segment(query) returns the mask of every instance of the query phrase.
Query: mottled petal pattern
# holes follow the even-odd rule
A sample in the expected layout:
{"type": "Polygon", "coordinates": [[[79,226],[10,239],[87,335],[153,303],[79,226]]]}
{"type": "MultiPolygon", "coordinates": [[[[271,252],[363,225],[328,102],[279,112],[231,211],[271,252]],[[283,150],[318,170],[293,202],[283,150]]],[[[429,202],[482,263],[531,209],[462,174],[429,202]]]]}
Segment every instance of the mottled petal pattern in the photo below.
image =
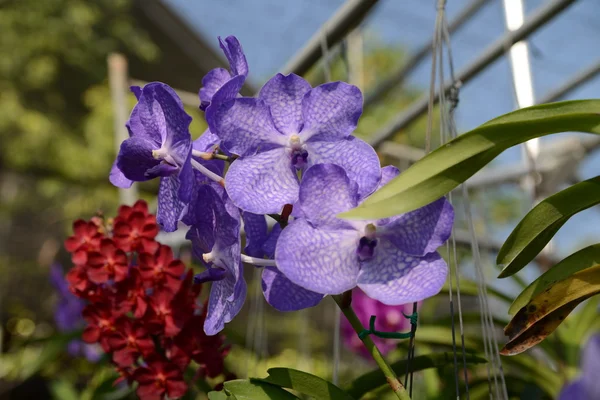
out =
{"type": "Polygon", "coordinates": [[[293,204],[298,198],[298,180],[290,164],[289,158],[284,148],[277,148],[264,152],[238,159],[231,164],[225,179],[225,187],[234,204],[243,210],[257,214],[279,213],[285,204],[293,204]]]}
{"type": "Polygon", "coordinates": [[[358,203],[357,185],[351,181],[342,167],[332,164],[319,164],[307,170],[303,177],[297,207],[301,216],[309,220],[312,225],[317,226],[344,227],[351,228],[347,221],[339,219],[335,215],[355,207],[358,203]]]}
{"type": "Polygon", "coordinates": [[[351,134],[355,129],[362,111],[362,104],[363,100],[361,91],[355,86],[342,82],[333,82],[320,85],[307,93],[302,102],[304,126],[301,136],[304,141],[329,141],[338,140],[351,134]]]}
{"type": "Polygon", "coordinates": [[[447,199],[441,198],[433,203],[408,213],[383,220],[377,224],[378,228],[378,236],[385,237],[393,243],[404,252],[411,255],[421,256],[434,251],[440,246],[447,241],[450,236],[453,224],[454,216],[454,212],[452,206],[447,199]]]}
{"type": "Polygon", "coordinates": [[[295,311],[315,306],[323,299],[324,295],[307,290],[293,283],[274,267],[265,267],[262,274],[262,288],[266,301],[278,311],[295,311]]]}
{"type": "Polygon", "coordinates": [[[439,293],[446,279],[448,269],[444,260],[436,253],[431,253],[423,257],[416,257],[405,254],[387,240],[380,240],[377,245],[374,258],[361,263],[361,268],[358,278],[358,286],[370,297],[388,305],[398,305],[420,301],[439,293]]]}
{"type": "Polygon", "coordinates": [[[349,138],[330,142],[323,141],[306,143],[307,150],[309,154],[307,162],[309,166],[317,164],[328,163],[336,164],[344,168],[350,179],[358,184],[358,194],[361,199],[373,192],[376,188],[381,179],[381,171],[379,159],[375,151],[370,145],[358,138],[351,136],[349,138]]]}
{"type": "Polygon", "coordinates": [[[303,219],[292,221],[280,234],[275,253],[276,264],[281,272],[294,283],[308,290],[324,294],[339,294],[356,286],[356,281],[359,270],[359,264],[356,252],[359,236],[355,230],[325,230],[315,228],[303,219]]]}
{"type": "Polygon", "coordinates": [[[170,176],[161,178],[160,183],[158,196],[157,221],[163,231],[168,232],[174,232],[177,228],[177,224],[180,218],[185,205],[184,203],[180,201],[178,194],[180,184],[178,176],[170,176]]]}
{"type": "Polygon", "coordinates": [[[244,77],[248,75],[248,66],[246,58],[241,45],[237,38],[234,36],[227,36],[224,41],[219,37],[220,46],[224,53],[229,63],[232,75],[240,75],[244,76],[244,77]]]}
{"type": "Polygon", "coordinates": [[[238,314],[242,307],[245,300],[247,288],[244,281],[237,298],[232,301],[226,300],[232,297],[237,282],[233,275],[228,275],[225,279],[215,282],[211,286],[211,290],[209,298],[207,316],[204,325],[204,330],[207,335],[214,335],[223,330],[225,324],[229,322],[238,314]]]}
{"type": "Polygon", "coordinates": [[[244,229],[246,236],[246,244],[244,249],[244,253],[249,256],[262,258],[264,254],[263,247],[264,244],[267,239],[267,228],[268,230],[266,219],[264,215],[260,215],[247,212],[243,212],[242,217],[244,224],[244,229]]]}
{"type": "Polygon", "coordinates": [[[295,74],[290,74],[286,76],[281,74],[277,74],[266,83],[261,89],[258,97],[263,100],[270,108],[273,121],[277,129],[281,132],[288,135],[297,134],[301,131],[303,125],[302,108],[302,102],[306,94],[311,90],[311,86],[307,81],[295,74]]]}
{"type": "Polygon", "coordinates": [[[262,100],[250,98],[239,98],[220,104],[216,107],[208,107],[206,115],[207,121],[212,132],[219,136],[222,141],[221,146],[231,152],[240,156],[251,155],[260,147],[262,151],[278,146],[284,146],[287,142],[287,138],[276,130],[272,120],[269,108],[262,100]]]}

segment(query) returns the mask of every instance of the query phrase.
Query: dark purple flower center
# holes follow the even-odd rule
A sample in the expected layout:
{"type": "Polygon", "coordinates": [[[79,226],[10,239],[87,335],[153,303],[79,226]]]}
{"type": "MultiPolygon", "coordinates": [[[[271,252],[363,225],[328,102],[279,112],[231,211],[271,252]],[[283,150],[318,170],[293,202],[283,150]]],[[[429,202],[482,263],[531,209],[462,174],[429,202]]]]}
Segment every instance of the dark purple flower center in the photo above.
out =
{"type": "Polygon", "coordinates": [[[308,152],[304,149],[299,149],[297,150],[293,150],[291,154],[291,161],[293,166],[297,169],[302,169],[306,164],[308,156],[308,152]]]}
{"type": "Polygon", "coordinates": [[[377,244],[377,239],[373,238],[368,238],[364,236],[359,240],[357,251],[358,258],[362,261],[367,260],[373,257],[374,251],[377,244]]]}

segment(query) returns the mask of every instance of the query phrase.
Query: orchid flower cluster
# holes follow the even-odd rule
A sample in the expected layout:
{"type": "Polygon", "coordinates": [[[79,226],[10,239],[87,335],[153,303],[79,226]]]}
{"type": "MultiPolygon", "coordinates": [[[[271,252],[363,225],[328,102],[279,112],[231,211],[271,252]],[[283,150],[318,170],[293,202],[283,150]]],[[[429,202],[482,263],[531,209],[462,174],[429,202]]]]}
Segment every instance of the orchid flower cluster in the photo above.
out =
{"type": "Polygon", "coordinates": [[[123,142],[110,174],[111,183],[123,189],[134,183],[159,178],[157,222],[164,231],[173,232],[182,224],[189,226],[187,234],[195,254],[207,269],[195,277],[197,282],[212,282],[204,330],[209,336],[217,333],[238,314],[244,302],[247,290],[243,275],[243,263],[262,267],[262,288],[266,301],[279,311],[292,311],[314,306],[328,295],[340,294],[358,287],[370,297],[391,306],[420,301],[439,292],[447,276],[447,265],[436,251],[450,236],[454,215],[452,207],[445,197],[413,212],[378,220],[341,220],[336,215],[357,206],[398,174],[399,170],[391,166],[381,168],[378,156],[372,147],[352,134],[362,113],[362,93],[357,87],[343,82],[332,82],[313,87],[300,76],[277,74],[264,85],[256,97],[243,97],[239,93],[248,75],[248,66],[242,47],[234,36],[218,40],[230,66],[229,70],[218,68],[211,71],[203,78],[199,96],[199,108],[204,111],[208,129],[194,142],[188,130],[191,120],[175,91],[164,83],[155,82],[131,89],[138,100],[127,123],[130,138],[123,142]],[[243,252],[241,242],[242,225],[247,236],[243,252]],[[280,222],[269,229],[267,216],[280,222]]]}
{"type": "MultiPolygon", "coordinates": [[[[83,341],[89,344],[99,343],[104,352],[110,354],[112,362],[121,376],[118,381],[138,382],[137,394],[143,400],[177,398],[185,394],[187,390],[184,374],[193,360],[198,366],[196,376],[215,378],[227,373],[224,368],[224,358],[228,351],[222,335],[207,336],[202,329],[208,309],[197,301],[202,286],[194,281],[192,269],[187,270],[180,260],[174,259],[171,248],[157,242],[155,238],[159,231],[155,216],[148,213],[147,203],[140,200],[133,206],[121,206],[115,220],[94,217],[91,221],[78,220],[73,223],[73,235],[65,240],[65,247],[71,253],[74,266],[67,274],[66,279],[70,291],[82,301],[71,303],[87,323],[82,335],[83,341]]],[[[65,323],[64,309],[57,322],[65,323]]],[[[53,281],[58,281],[59,276],[53,276],[53,281]]]]}

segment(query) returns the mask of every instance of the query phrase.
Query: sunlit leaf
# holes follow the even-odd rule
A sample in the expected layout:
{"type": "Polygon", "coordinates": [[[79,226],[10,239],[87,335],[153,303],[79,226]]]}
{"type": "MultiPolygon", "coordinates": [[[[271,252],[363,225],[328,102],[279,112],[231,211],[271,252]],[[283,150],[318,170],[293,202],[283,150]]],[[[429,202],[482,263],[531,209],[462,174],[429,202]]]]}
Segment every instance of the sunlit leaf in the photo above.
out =
{"type": "Polygon", "coordinates": [[[569,314],[579,303],[596,294],[600,293],[600,264],[580,271],[567,278],[550,285],[547,289],[531,299],[529,303],[519,310],[503,332],[510,338],[508,342],[500,352],[504,355],[511,355],[518,354],[534,346],[543,340],[556,329],[569,314]]]}
{"type": "MultiPolygon", "coordinates": [[[[365,374],[354,380],[346,390],[352,397],[358,399],[368,392],[376,389],[386,384],[386,378],[381,370],[377,369],[365,374]]],[[[421,371],[430,368],[438,368],[454,364],[454,355],[451,353],[437,353],[415,357],[410,364],[409,372],[421,371]]],[[[400,376],[406,374],[406,360],[402,360],[391,364],[392,369],[400,376]]],[[[479,364],[488,362],[483,358],[470,354],[466,354],[466,362],[469,364],[479,364]]]]}
{"type": "Polygon", "coordinates": [[[554,133],[573,131],[600,133],[600,100],[581,100],[554,103],[525,108],[503,115],[488,122],[475,129],[460,136],[426,156],[370,197],[358,207],[339,216],[343,218],[361,219],[384,218],[413,210],[434,201],[449,192],[467,179],[508,148],[531,139],[554,133]]]}
{"type": "Polygon", "coordinates": [[[232,400],[235,398],[231,396],[229,396],[223,392],[212,391],[208,393],[208,399],[211,400],[232,400]]]}
{"type": "Polygon", "coordinates": [[[236,380],[225,382],[224,385],[225,393],[232,395],[238,400],[296,400],[299,398],[278,386],[255,379],[249,380],[236,380]]]}
{"type": "Polygon", "coordinates": [[[600,244],[596,244],[585,248],[571,255],[558,263],[543,274],[534,281],[523,291],[519,294],[510,307],[508,313],[513,315],[530,302],[532,298],[547,289],[553,283],[564,279],[577,272],[590,267],[600,264],[600,244]]]}
{"type": "Polygon", "coordinates": [[[521,221],[510,235],[500,250],[496,262],[504,267],[499,277],[504,278],[517,272],[535,258],[570,217],[581,211],[600,203],[600,176],[578,183],[549,197],[534,207],[521,221]]]}
{"type": "Polygon", "coordinates": [[[353,400],[353,398],[341,389],[332,383],[314,375],[298,370],[286,368],[272,368],[267,371],[270,375],[263,380],[278,386],[295,390],[299,392],[313,397],[317,400],[353,400]]]}

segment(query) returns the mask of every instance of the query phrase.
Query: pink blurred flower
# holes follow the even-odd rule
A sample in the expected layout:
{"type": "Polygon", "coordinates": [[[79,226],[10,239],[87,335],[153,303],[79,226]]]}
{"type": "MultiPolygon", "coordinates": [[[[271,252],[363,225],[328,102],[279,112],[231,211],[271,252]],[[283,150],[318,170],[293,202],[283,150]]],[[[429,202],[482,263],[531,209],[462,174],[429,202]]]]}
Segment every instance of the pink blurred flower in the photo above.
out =
{"type": "MultiPolygon", "coordinates": [[[[412,303],[404,305],[392,306],[384,304],[367,296],[364,292],[357,288],[352,291],[352,302],[353,308],[364,327],[368,329],[370,317],[373,315],[376,316],[375,327],[376,331],[393,332],[408,332],[411,328],[410,322],[402,313],[408,315],[412,314],[412,303]]],[[[346,318],[342,316],[341,326],[344,343],[348,348],[366,358],[371,358],[368,352],[346,318]]],[[[384,339],[371,335],[371,337],[383,355],[387,354],[395,348],[398,343],[398,339],[384,339]]],[[[422,303],[419,301],[418,309],[422,303]]]]}

